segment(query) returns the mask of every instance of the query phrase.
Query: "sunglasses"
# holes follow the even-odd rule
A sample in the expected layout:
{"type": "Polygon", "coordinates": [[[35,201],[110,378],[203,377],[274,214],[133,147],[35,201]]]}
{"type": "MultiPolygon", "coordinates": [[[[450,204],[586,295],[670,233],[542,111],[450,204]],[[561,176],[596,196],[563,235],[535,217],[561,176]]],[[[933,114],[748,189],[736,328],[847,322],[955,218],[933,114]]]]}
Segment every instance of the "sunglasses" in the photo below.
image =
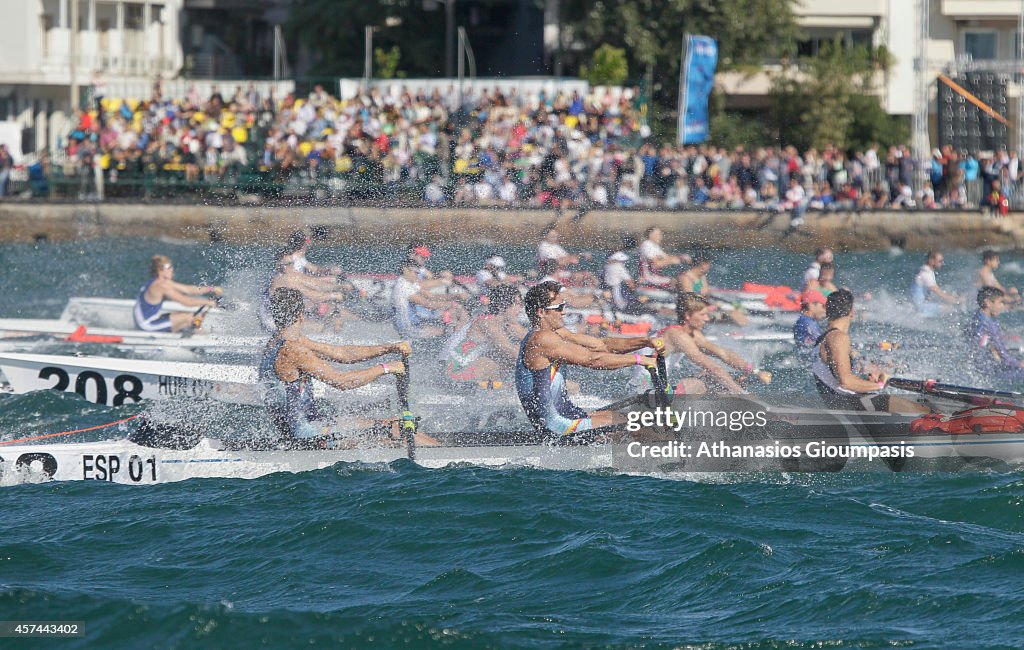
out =
{"type": "Polygon", "coordinates": [[[556,305],[551,305],[544,308],[545,310],[561,312],[564,312],[567,303],[563,302],[556,305]]]}
{"type": "Polygon", "coordinates": [[[174,268],[172,264],[164,264],[162,267],[162,269],[172,269],[174,268]]]}

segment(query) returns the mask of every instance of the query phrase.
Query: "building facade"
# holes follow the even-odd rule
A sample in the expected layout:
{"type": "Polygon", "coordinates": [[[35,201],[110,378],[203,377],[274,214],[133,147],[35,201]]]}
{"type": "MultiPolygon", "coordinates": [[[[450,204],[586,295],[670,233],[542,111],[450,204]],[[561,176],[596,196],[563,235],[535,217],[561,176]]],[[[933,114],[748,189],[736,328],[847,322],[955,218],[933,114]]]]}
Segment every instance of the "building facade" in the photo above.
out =
{"type": "Polygon", "coordinates": [[[65,129],[72,108],[72,95],[77,94],[79,105],[91,98],[93,85],[99,84],[108,96],[149,96],[155,79],[174,76],[183,63],[178,24],[183,0],[19,0],[5,3],[4,20],[0,22],[0,120],[15,120],[23,125],[23,150],[32,151],[54,146],[65,129]]]}

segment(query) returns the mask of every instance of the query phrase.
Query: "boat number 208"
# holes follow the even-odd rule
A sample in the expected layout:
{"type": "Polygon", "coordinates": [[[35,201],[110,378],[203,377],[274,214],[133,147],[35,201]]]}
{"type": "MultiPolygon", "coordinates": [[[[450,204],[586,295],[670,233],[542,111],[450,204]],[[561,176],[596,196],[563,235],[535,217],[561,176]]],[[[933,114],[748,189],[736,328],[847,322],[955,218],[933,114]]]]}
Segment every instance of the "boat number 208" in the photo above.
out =
{"type": "MultiPolygon", "coordinates": [[[[79,373],[75,379],[73,391],[84,398],[88,399],[87,392],[91,384],[95,391],[95,397],[92,401],[98,404],[108,405],[108,395],[111,399],[110,405],[117,406],[124,404],[126,400],[136,403],[142,400],[142,392],[144,385],[141,379],[135,376],[127,374],[121,374],[114,377],[112,384],[113,394],[109,395],[107,383],[104,376],[94,371],[87,370],[79,373]]],[[[38,378],[45,380],[57,380],[49,389],[70,392],[71,379],[67,371],[59,367],[44,367],[39,371],[38,378]]]]}

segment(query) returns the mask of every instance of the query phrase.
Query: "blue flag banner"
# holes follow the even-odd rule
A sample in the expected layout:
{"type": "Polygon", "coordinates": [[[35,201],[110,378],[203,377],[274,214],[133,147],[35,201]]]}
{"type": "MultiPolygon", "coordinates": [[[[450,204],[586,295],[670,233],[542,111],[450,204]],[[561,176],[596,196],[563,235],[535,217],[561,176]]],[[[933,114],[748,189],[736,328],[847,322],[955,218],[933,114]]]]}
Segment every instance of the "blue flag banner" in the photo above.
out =
{"type": "Polygon", "coordinates": [[[681,63],[677,134],[677,141],[683,144],[703,143],[708,137],[708,99],[713,86],[718,53],[716,40],[710,37],[688,34],[684,36],[681,63]]]}

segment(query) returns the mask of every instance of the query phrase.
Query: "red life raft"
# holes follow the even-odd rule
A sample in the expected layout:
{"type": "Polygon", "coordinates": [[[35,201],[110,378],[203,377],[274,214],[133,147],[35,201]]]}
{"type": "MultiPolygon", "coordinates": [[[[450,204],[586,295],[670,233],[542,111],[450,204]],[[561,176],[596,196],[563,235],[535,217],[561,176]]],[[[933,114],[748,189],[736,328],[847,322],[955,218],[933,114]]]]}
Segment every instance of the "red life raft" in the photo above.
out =
{"type": "Polygon", "coordinates": [[[986,433],[1019,433],[1024,430],[1024,410],[1009,406],[1004,407],[983,406],[962,410],[950,415],[928,414],[914,420],[910,426],[911,433],[926,433],[939,432],[951,434],[986,433]]]}

